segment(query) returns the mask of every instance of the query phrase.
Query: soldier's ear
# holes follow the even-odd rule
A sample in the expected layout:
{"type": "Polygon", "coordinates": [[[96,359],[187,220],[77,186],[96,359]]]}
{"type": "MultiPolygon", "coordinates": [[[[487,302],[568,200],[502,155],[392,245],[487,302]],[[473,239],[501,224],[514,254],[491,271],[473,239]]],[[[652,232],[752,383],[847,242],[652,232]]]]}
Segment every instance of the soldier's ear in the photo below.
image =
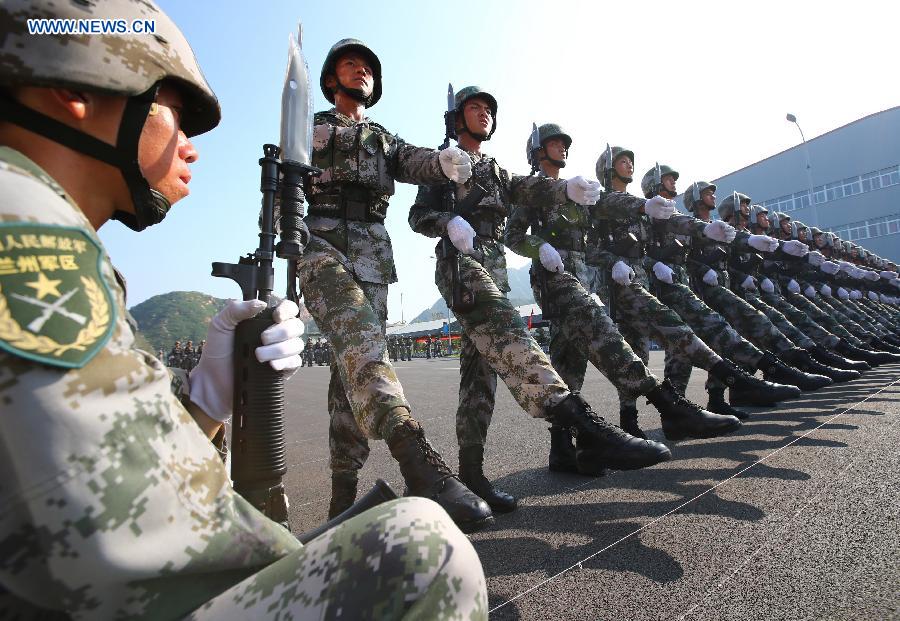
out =
{"type": "Polygon", "coordinates": [[[88,116],[88,108],[91,98],[87,93],[75,91],[67,89],[54,88],[47,90],[55,105],[65,111],[67,115],[76,120],[82,121],[88,116]]]}

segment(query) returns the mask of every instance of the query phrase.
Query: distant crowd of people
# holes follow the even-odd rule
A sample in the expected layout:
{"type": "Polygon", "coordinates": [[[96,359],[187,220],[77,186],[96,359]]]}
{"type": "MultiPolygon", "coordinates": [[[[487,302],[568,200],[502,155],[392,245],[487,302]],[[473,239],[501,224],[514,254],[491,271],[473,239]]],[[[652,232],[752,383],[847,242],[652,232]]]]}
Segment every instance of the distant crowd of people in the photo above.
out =
{"type": "Polygon", "coordinates": [[[169,367],[178,368],[190,371],[196,366],[200,359],[206,341],[202,339],[196,349],[192,340],[187,340],[183,346],[181,340],[176,340],[173,346],[167,355],[163,349],[159,349],[156,356],[169,367]]]}

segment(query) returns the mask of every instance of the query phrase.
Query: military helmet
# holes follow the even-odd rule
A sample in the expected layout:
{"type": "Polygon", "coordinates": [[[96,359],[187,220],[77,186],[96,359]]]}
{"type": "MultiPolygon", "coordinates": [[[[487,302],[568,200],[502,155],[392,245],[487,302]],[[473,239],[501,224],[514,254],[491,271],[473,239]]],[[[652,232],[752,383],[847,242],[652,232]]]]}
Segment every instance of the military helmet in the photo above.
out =
{"type": "Polygon", "coordinates": [[[327,55],[323,64],[320,76],[320,87],[326,99],[331,103],[335,102],[334,93],[326,85],[326,77],[335,74],[335,66],[338,59],[341,55],[350,52],[357,52],[367,59],[371,67],[374,79],[373,90],[371,95],[366,102],[366,107],[375,106],[382,94],[382,70],[379,58],[373,51],[360,40],[353,38],[346,38],[340,40],[332,46],[327,55]]]}
{"type": "Polygon", "coordinates": [[[10,0],[0,4],[0,23],[6,28],[0,40],[0,87],[32,86],[37,87],[60,87],[127,97],[116,144],[109,144],[75,128],[68,126],[21,103],[6,93],[0,92],[0,117],[89,157],[102,161],[119,169],[129,190],[135,213],[116,211],[112,216],[137,231],[162,221],[171,206],[165,196],[150,187],[138,164],[138,146],[143,127],[156,98],[159,85],[164,79],[173,83],[182,95],[181,128],[188,137],[203,133],[218,125],[221,115],[218,102],[201,71],[191,48],[184,36],[171,19],[150,0],[139,3],[126,0],[111,0],[100,3],[56,2],[52,0],[10,0]],[[29,35],[24,25],[29,18],[64,19],[82,23],[86,18],[120,20],[136,23],[154,24],[155,33],[29,35]]]}
{"type": "Polygon", "coordinates": [[[611,156],[611,160],[607,163],[608,155],[606,150],[603,151],[597,161],[595,169],[597,179],[604,183],[605,188],[606,172],[608,166],[611,168],[619,157],[626,154],[634,164],[635,159],[634,152],[621,146],[614,146],[609,149],[611,156]]]}
{"type": "MultiPolygon", "coordinates": [[[[543,147],[546,141],[552,138],[558,138],[563,141],[566,151],[571,147],[572,139],[558,124],[550,123],[541,125],[537,128],[538,134],[538,140],[541,147],[543,147]]],[[[535,158],[534,147],[532,139],[533,131],[529,136],[526,146],[527,161],[535,170],[538,166],[538,162],[535,158]]],[[[565,165],[565,162],[553,161],[554,164],[561,167],[565,165]]]]}
{"type": "Polygon", "coordinates": [[[721,201],[717,208],[718,213],[721,219],[727,221],[734,216],[736,206],[739,210],[741,204],[745,202],[751,202],[751,198],[747,195],[739,192],[733,192],[721,201]],[[734,205],[737,198],[738,205],[734,205]]]}
{"type": "Polygon", "coordinates": [[[791,227],[791,238],[799,240],[799,236],[801,231],[806,231],[808,239],[809,235],[809,227],[800,221],[798,220],[792,222],[791,227]]]}
{"type": "Polygon", "coordinates": [[[675,170],[667,165],[658,165],[659,176],[657,179],[657,165],[646,172],[641,181],[641,189],[645,197],[649,198],[658,193],[662,182],[662,177],[668,175],[672,175],[676,181],[679,177],[679,173],[675,170]]]}
{"type": "Polygon", "coordinates": [[[695,204],[700,202],[702,192],[710,187],[715,193],[716,189],[716,185],[705,181],[698,181],[691,184],[685,191],[683,195],[683,202],[685,207],[689,212],[693,212],[695,204]]]}
{"type": "Polygon", "coordinates": [[[463,88],[458,91],[455,96],[455,107],[457,114],[461,116],[465,103],[471,99],[478,97],[485,100],[488,104],[491,110],[492,116],[492,126],[485,140],[489,140],[495,131],[497,126],[497,116],[498,106],[496,98],[488,92],[482,90],[480,87],[472,85],[463,88]]]}
{"type": "Polygon", "coordinates": [[[769,211],[764,205],[754,204],[750,208],[750,213],[749,220],[751,226],[756,226],[767,230],[771,225],[768,219],[769,211]],[[765,227],[759,224],[759,216],[764,214],[766,223],[765,227]]]}

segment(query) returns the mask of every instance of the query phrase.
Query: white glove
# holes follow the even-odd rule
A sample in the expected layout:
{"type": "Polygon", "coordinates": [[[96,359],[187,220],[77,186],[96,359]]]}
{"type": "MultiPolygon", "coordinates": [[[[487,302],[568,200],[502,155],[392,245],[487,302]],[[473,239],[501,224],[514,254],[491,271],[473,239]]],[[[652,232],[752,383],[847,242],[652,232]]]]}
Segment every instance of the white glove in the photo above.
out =
{"type": "Polygon", "coordinates": [[[864,277],[870,281],[875,282],[879,281],[881,277],[879,273],[872,271],[863,270],[864,274],[864,277]]]}
{"type": "Polygon", "coordinates": [[[716,271],[710,268],[704,275],[702,279],[704,283],[710,286],[714,286],[718,285],[718,275],[716,271]]]}
{"type": "Polygon", "coordinates": [[[755,279],[751,276],[747,276],[741,284],[742,288],[749,291],[756,290],[756,286],[755,279]]]}
{"type": "Polygon", "coordinates": [[[663,263],[661,262],[656,262],[652,269],[657,279],[664,283],[673,284],[673,270],[663,263]]]}
{"type": "Polygon", "coordinates": [[[840,267],[837,263],[829,261],[825,261],[819,266],[819,270],[827,274],[834,275],[840,271],[840,267]]]}
{"type": "MultiPolygon", "coordinates": [[[[818,251],[813,251],[808,253],[807,259],[809,264],[815,267],[821,266],[827,259],[818,251]]],[[[785,249],[788,247],[785,243],[785,249]]],[[[790,241],[796,241],[795,239],[790,241]]]]}
{"type": "Polygon", "coordinates": [[[564,265],[561,257],[558,251],[551,245],[546,242],[539,247],[539,256],[542,266],[547,270],[551,272],[557,272],[562,273],[564,270],[564,265]]]}
{"type": "Polygon", "coordinates": [[[629,265],[621,261],[617,261],[612,268],[612,277],[615,282],[621,285],[626,286],[632,282],[635,276],[635,273],[629,265]]]}
{"type": "Polygon", "coordinates": [[[808,298],[812,299],[816,297],[816,290],[810,285],[806,287],[803,292],[808,298]]]}
{"type": "Polygon", "coordinates": [[[849,297],[849,292],[845,289],[843,287],[839,287],[837,291],[837,293],[838,297],[842,300],[847,300],[849,297]]]}
{"type": "Polygon", "coordinates": [[[670,218],[675,212],[675,201],[666,199],[658,195],[646,200],[644,207],[644,213],[653,219],[666,220],[670,218]]]}
{"type": "Polygon", "coordinates": [[[861,299],[862,295],[860,291],[855,289],[850,292],[850,299],[853,300],[857,300],[861,299]]]}
{"type": "Polygon", "coordinates": [[[760,283],[760,287],[764,292],[769,293],[774,293],[774,285],[772,281],[768,278],[764,278],[760,283]]]}
{"type": "Polygon", "coordinates": [[[470,156],[466,152],[456,146],[451,146],[444,149],[439,152],[439,163],[445,176],[452,181],[461,184],[466,182],[471,177],[472,169],[472,161],[470,156]]]}
{"type": "Polygon", "coordinates": [[[882,303],[889,304],[891,303],[891,298],[888,296],[884,294],[879,294],[879,298],[882,303]]]}
{"type": "MultiPolygon", "coordinates": [[[[239,322],[253,317],[266,308],[265,302],[258,300],[239,301],[229,300],[224,309],[212,318],[200,361],[190,374],[190,399],[213,419],[223,422],[232,415],[234,369],[233,365],[234,331],[239,322]]],[[[283,300],[273,312],[274,323],[261,334],[263,345],[255,349],[255,355],[260,362],[267,362],[277,371],[298,369],[302,362],[299,354],[303,349],[303,324],[296,316],[299,310],[296,304],[289,300],[283,300]]]]}
{"type": "Polygon", "coordinates": [[[771,253],[778,249],[778,240],[765,235],[750,235],[748,239],[748,244],[753,248],[759,251],[771,253]]]}
{"type": "Polygon", "coordinates": [[[850,272],[848,272],[851,277],[855,279],[859,280],[863,279],[864,275],[864,271],[861,269],[854,266],[850,272]]]}
{"type": "Polygon", "coordinates": [[[715,220],[706,225],[703,230],[703,235],[715,241],[725,243],[731,243],[734,239],[736,235],[736,230],[732,226],[725,222],[720,220],[715,220]]]}
{"type": "Polygon", "coordinates": [[[796,280],[791,279],[788,283],[787,288],[791,293],[798,294],[800,293],[800,287],[796,280]]]}
{"type": "Polygon", "coordinates": [[[868,294],[869,299],[873,301],[877,302],[879,298],[877,293],[873,291],[869,291],[868,294]]]}
{"type": "Polygon", "coordinates": [[[898,273],[893,271],[886,271],[880,271],[880,277],[886,280],[892,280],[898,278],[898,273]]]}
{"type": "Polygon", "coordinates": [[[581,205],[593,205],[597,203],[602,193],[602,186],[596,181],[586,179],[580,175],[567,180],[566,185],[566,194],[569,199],[581,205]]]}
{"type": "Polygon", "coordinates": [[[474,245],[475,231],[467,221],[460,216],[456,216],[447,223],[447,235],[455,247],[462,253],[468,255],[474,253],[474,245]]]}
{"type": "MultiPolygon", "coordinates": [[[[789,240],[784,242],[783,248],[785,253],[797,257],[801,257],[811,254],[807,245],[798,240],[789,240]]],[[[822,255],[816,251],[817,254],[822,255]]]]}
{"type": "Polygon", "coordinates": [[[832,291],[830,287],[826,284],[823,284],[820,288],[819,292],[823,295],[827,297],[831,297],[832,295],[832,291]]]}

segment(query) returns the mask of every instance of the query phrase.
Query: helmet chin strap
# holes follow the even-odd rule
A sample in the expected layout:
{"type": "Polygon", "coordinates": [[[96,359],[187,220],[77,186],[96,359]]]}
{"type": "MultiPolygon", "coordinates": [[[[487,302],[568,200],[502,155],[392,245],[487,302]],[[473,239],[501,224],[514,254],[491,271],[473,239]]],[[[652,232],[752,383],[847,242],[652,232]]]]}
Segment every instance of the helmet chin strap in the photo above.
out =
{"type": "Polygon", "coordinates": [[[365,95],[362,89],[351,88],[345,87],[335,75],[335,79],[337,83],[337,89],[350,97],[368,107],[370,104],[372,97],[371,95],[365,95]]]}
{"type": "Polygon", "coordinates": [[[164,218],[171,206],[170,202],[160,193],[152,189],[140,169],[138,158],[138,146],[142,129],[158,90],[158,84],[144,93],[128,98],[119,129],[115,146],[26,106],[11,98],[0,96],[0,113],[8,121],[87,156],[118,168],[123,176],[130,193],[135,213],[116,210],[113,217],[137,232],[160,222],[164,218]]]}
{"type": "Polygon", "coordinates": [[[624,182],[625,184],[629,184],[633,182],[633,177],[624,177],[618,174],[618,172],[613,167],[613,176],[624,182]]]}

